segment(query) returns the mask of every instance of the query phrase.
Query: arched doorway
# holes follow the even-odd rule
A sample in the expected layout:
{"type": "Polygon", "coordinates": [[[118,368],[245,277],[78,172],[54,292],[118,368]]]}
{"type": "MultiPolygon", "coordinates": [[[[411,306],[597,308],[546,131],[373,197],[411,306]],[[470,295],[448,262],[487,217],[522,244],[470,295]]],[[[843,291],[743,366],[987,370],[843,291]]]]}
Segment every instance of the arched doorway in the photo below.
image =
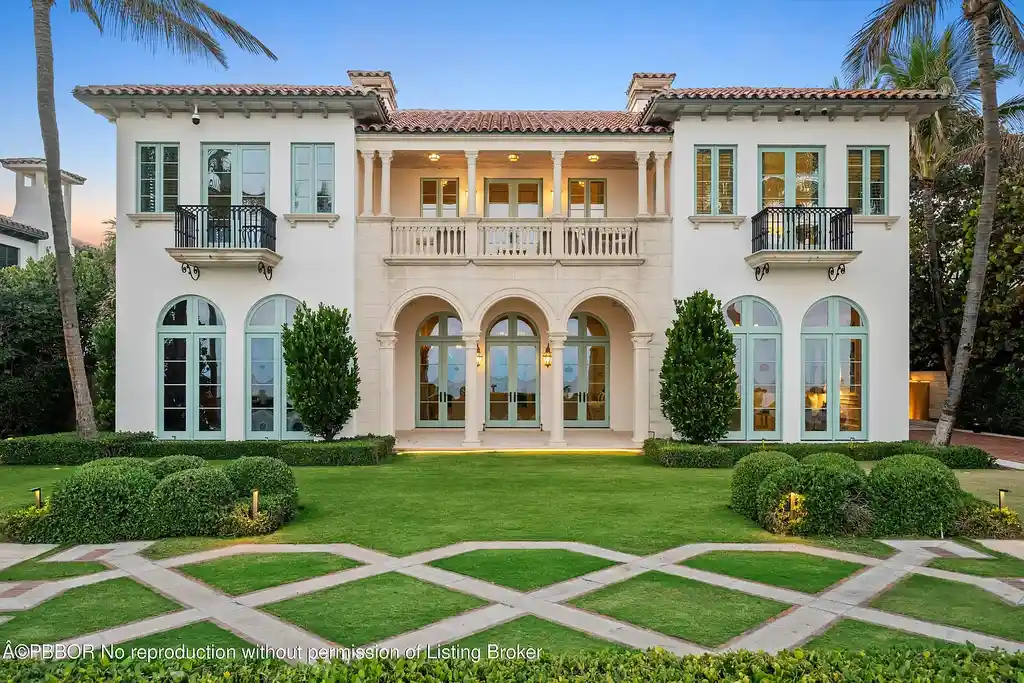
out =
{"type": "Polygon", "coordinates": [[[427,317],[417,328],[416,346],[417,350],[417,378],[416,427],[455,427],[464,425],[466,416],[466,351],[462,338],[462,322],[456,314],[438,313],[427,317]]]}
{"type": "Polygon", "coordinates": [[[537,327],[530,319],[520,313],[510,313],[501,316],[490,325],[486,337],[486,367],[485,371],[486,415],[486,425],[496,427],[536,427],[540,425],[540,375],[539,371],[540,351],[540,340],[537,327]]]}
{"type": "Polygon", "coordinates": [[[610,389],[609,375],[610,339],[607,326],[596,316],[586,313],[576,313],[569,318],[567,328],[568,333],[563,356],[563,380],[562,395],[564,424],[569,427],[609,427],[610,389]]]}
{"type": "Polygon", "coordinates": [[[781,440],[781,421],[778,413],[780,402],[781,323],[778,313],[764,300],[750,295],[731,301],[725,308],[725,317],[736,347],[735,362],[739,403],[733,413],[728,438],[735,440],[781,440]]]}
{"type": "Polygon", "coordinates": [[[861,309],[851,301],[840,297],[830,297],[818,301],[808,309],[803,319],[802,340],[804,407],[801,436],[808,440],[867,440],[867,354],[868,332],[866,317],[861,309]]]}
{"type": "Polygon", "coordinates": [[[247,439],[294,440],[311,438],[305,429],[288,396],[287,387],[287,376],[281,341],[282,327],[291,323],[299,302],[291,297],[276,295],[262,300],[254,305],[246,321],[246,394],[248,402],[245,427],[247,439]]]}

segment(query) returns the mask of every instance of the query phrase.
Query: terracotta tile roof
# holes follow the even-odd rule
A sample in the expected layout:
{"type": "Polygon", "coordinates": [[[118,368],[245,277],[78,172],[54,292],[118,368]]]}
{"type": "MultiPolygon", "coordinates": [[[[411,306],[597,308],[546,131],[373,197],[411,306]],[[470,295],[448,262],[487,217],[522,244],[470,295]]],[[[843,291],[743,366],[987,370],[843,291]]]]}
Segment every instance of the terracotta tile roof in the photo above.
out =
{"type": "Polygon", "coordinates": [[[560,133],[577,134],[612,133],[629,134],[670,132],[668,127],[653,125],[641,125],[639,113],[612,111],[485,111],[463,110],[419,110],[411,109],[392,112],[390,124],[364,124],[359,126],[359,131],[370,132],[432,133],[560,133]]]}
{"type": "Polygon", "coordinates": [[[632,77],[633,79],[642,78],[674,79],[677,73],[666,73],[644,72],[635,72],[632,77]]]}
{"type": "Polygon", "coordinates": [[[15,221],[9,217],[0,214],[0,233],[4,233],[16,237],[33,241],[37,241],[49,238],[49,233],[15,221]]]}
{"type": "Polygon", "coordinates": [[[810,99],[819,100],[886,100],[890,99],[909,100],[932,100],[945,99],[939,92],[927,90],[841,89],[821,88],[751,87],[738,86],[730,87],[666,89],[658,93],[658,99],[686,99],[719,100],[735,99],[744,100],[810,99]]]}
{"type": "Polygon", "coordinates": [[[219,96],[262,97],[284,96],[301,97],[319,97],[373,95],[377,93],[373,90],[356,86],[326,85],[275,85],[253,84],[217,84],[213,85],[101,85],[79,86],[73,89],[73,95],[114,96],[153,96],[176,97],[219,96]]]}
{"type": "MultiPolygon", "coordinates": [[[[30,157],[13,157],[11,158],[4,158],[0,159],[0,164],[6,168],[15,168],[23,166],[45,166],[46,162],[44,158],[30,157]]],[[[86,183],[86,177],[61,169],[61,173],[67,179],[80,184],[86,183]]]]}
{"type": "Polygon", "coordinates": [[[391,77],[392,73],[388,70],[350,70],[346,73],[351,77],[385,77],[383,76],[391,77]]]}

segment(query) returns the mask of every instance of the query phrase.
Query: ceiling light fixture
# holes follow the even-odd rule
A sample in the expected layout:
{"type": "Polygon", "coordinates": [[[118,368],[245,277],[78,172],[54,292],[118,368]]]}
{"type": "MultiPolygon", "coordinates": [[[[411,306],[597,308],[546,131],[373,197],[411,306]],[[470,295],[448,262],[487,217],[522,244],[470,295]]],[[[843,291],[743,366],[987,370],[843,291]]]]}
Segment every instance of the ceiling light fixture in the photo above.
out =
{"type": "Polygon", "coordinates": [[[594,163],[596,163],[600,158],[601,157],[597,154],[589,154],[587,158],[589,162],[594,163]]]}
{"type": "Polygon", "coordinates": [[[439,161],[440,157],[441,156],[437,153],[429,153],[428,158],[431,162],[435,162],[439,161]]]}
{"type": "Polygon", "coordinates": [[[508,160],[511,162],[517,162],[519,159],[519,155],[514,153],[508,155],[508,160]]]}

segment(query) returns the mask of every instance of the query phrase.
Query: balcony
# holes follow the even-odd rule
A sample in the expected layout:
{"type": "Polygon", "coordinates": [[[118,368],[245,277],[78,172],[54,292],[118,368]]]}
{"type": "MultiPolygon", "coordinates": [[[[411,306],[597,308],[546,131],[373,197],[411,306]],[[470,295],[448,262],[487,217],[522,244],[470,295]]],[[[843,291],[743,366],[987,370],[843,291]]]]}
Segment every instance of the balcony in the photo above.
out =
{"type": "Polygon", "coordinates": [[[751,218],[752,238],[751,253],[745,260],[755,272],[758,282],[774,268],[826,268],[830,280],[834,281],[845,272],[846,265],[856,259],[861,252],[854,249],[853,214],[849,207],[831,208],[811,206],[789,207],[766,207],[751,218]]]}
{"type": "Polygon", "coordinates": [[[197,281],[203,267],[229,267],[252,266],[268,280],[272,279],[274,268],[280,263],[282,256],[276,252],[276,215],[263,206],[253,205],[210,206],[206,205],[178,205],[174,215],[174,247],[166,250],[173,259],[181,264],[182,271],[197,281]]]}
{"type": "Polygon", "coordinates": [[[641,265],[645,261],[640,246],[640,229],[636,220],[620,218],[600,219],[566,219],[562,217],[506,219],[466,217],[462,218],[396,218],[391,221],[390,253],[384,260],[391,265],[464,265],[471,262],[477,265],[551,265],[559,263],[565,266],[604,265],[641,265]]]}

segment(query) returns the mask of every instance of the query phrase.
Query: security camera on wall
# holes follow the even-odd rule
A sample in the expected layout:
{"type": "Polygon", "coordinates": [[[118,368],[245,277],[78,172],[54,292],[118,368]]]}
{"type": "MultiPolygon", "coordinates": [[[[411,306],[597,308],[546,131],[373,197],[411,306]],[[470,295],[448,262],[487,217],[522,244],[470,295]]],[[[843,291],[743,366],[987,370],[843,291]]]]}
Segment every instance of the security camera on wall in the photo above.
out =
{"type": "Polygon", "coordinates": [[[198,110],[198,106],[194,104],[194,110],[192,115],[191,120],[194,125],[200,125],[201,119],[198,110]]]}

